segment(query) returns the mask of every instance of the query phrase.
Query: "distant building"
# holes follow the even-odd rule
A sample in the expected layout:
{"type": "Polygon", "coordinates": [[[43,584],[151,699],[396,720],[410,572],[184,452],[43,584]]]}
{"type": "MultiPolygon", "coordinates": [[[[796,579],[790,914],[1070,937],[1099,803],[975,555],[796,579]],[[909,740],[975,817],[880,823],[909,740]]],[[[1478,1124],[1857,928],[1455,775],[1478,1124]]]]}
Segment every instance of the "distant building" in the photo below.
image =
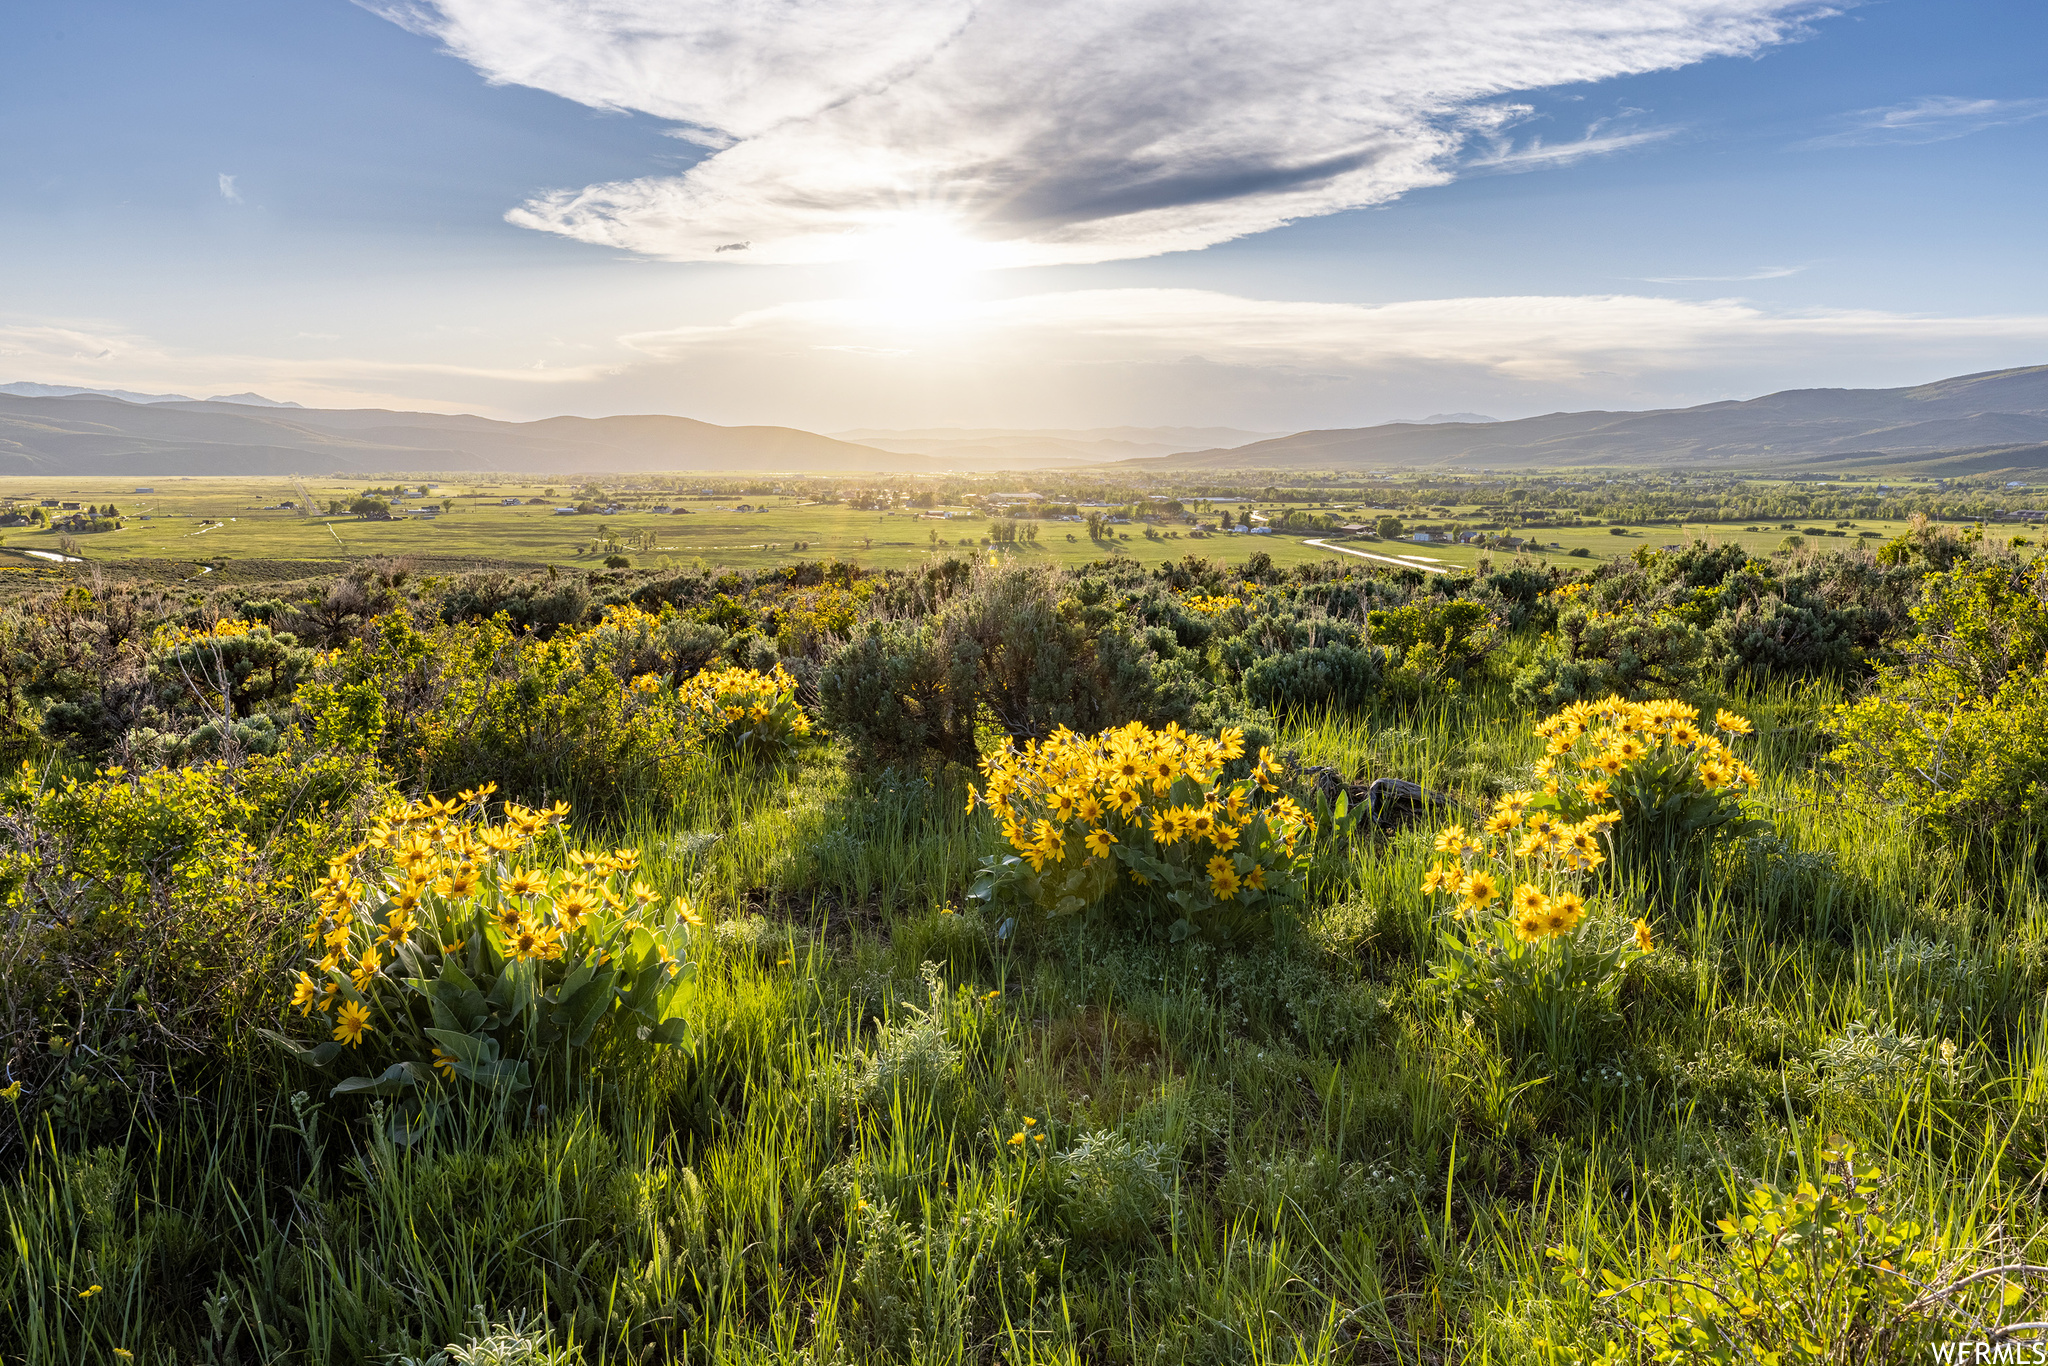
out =
{"type": "Polygon", "coordinates": [[[154,487],[138,487],[133,490],[135,493],[142,494],[155,493],[154,487]]]}
{"type": "Polygon", "coordinates": [[[518,506],[522,505],[523,500],[516,497],[500,499],[500,506],[518,506]]]}

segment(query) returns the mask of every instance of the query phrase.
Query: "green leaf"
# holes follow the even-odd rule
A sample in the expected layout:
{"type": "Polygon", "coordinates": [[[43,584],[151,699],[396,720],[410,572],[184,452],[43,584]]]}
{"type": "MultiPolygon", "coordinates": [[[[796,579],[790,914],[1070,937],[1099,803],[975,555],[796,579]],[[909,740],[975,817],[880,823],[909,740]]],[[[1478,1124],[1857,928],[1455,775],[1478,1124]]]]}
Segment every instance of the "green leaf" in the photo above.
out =
{"type": "Polygon", "coordinates": [[[377,1077],[356,1076],[344,1080],[334,1087],[330,1093],[333,1097],[348,1094],[371,1094],[383,1096],[397,1095],[418,1084],[421,1079],[413,1063],[401,1061],[393,1064],[377,1077]]]}
{"type": "Polygon", "coordinates": [[[569,1045],[580,1048],[588,1042],[597,1026],[613,1003],[616,974],[606,971],[587,980],[573,997],[564,1001],[558,1012],[562,1020],[569,1045]]]}
{"type": "Polygon", "coordinates": [[[490,1013],[490,1005],[469,977],[452,963],[444,963],[438,978],[434,982],[429,993],[432,1000],[444,1005],[454,1015],[457,1022],[455,1028],[466,1031],[478,1028],[490,1013]]]}
{"type": "Polygon", "coordinates": [[[656,1047],[684,1044],[689,1040],[690,1034],[688,1023],[680,1018],[671,1018],[651,1026],[641,1026],[636,1032],[637,1038],[656,1047]]]}
{"type": "Polygon", "coordinates": [[[527,1063],[523,1060],[500,1059],[494,1062],[475,1064],[456,1062],[453,1066],[457,1076],[495,1090],[514,1091],[526,1089],[529,1084],[527,1063]]]}
{"type": "Polygon", "coordinates": [[[489,1064],[499,1058],[499,1045],[496,1039],[488,1035],[429,1028],[424,1031],[452,1060],[473,1065],[489,1064]]]}
{"type": "Polygon", "coordinates": [[[266,1029],[258,1029],[260,1036],[284,1049],[300,1061],[316,1068],[323,1068],[332,1062],[345,1048],[340,1042],[330,1041],[308,1046],[279,1033],[266,1029]]]}

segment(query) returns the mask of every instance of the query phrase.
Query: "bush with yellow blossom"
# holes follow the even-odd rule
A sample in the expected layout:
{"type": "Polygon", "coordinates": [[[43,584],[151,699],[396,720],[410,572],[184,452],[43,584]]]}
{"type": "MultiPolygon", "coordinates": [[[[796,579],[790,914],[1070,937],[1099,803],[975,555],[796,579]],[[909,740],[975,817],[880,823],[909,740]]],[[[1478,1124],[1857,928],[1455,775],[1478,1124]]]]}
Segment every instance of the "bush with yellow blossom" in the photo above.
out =
{"type": "Polygon", "coordinates": [[[543,857],[539,843],[566,817],[565,805],[537,811],[508,802],[495,823],[484,815],[489,786],[444,801],[430,798],[389,811],[358,847],[333,860],[314,892],[314,914],[304,933],[308,965],[292,977],[292,1007],[316,1040],[269,1036],[318,1069],[344,1065],[352,1071],[332,1092],[391,1098],[393,1136],[407,1142],[423,1134],[465,1088],[477,1088],[504,1104],[550,1076],[559,1081],[611,1047],[632,1050],[686,1042],[680,998],[695,968],[686,958],[693,916],[680,899],[670,906],[635,875],[637,852],[572,850],[543,857]]]}
{"type": "Polygon", "coordinates": [[[1543,786],[1541,803],[1573,821],[1591,811],[1611,808],[1617,817],[1620,846],[1629,856],[1659,862],[1667,874],[1720,839],[1769,828],[1767,822],[1745,820],[1741,797],[1757,784],[1756,772],[1733,751],[1732,743],[1753,731],[1748,719],[1721,709],[1709,724],[1692,705],[1673,700],[1632,702],[1611,696],[1601,701],[1569,705],[1536,727],[1548,744],[1535,772],[1543,786]]]}
{"type": "Polygon", "coordinates": [[[676,699],[683,713],[704,736],[709,746],[735,755],[776,756],[793,748],[811,732],[809,720],[795,699],[795,681],[779,663],[768,673],[734,667],[702,671],[679,686],[676,699]]]}
{"type": "Polygon", "coordinates": [[[1432,982],[1456,1005],[1488,1023],[1510,1048],[1535,1048],[1560,1065],[1575,1059],[1593,1030],[1612,1016],[1622,973],[1631,962],[1654,949],[1651,927],[1641,920],[1624,936],[1589,901],[1593,874],[1608,859],[1609,833],[1620,817],[1612,810],[1594,810],[1570,820],[1535,792],[1515,792],[1501,798],[1478,832],[1454,824],[1435,835],[1436,860],[1423,877],[1420,891],[1441,898],[1438,922],[1443,954],[1432,970],[1432,982]]]}
{"type": "Polygon", "coordinates": [[[1191,612],[1206,617],[1212,617],[1246,606],[1246,600],[1235,595],[1190,593],[1181,598],[1181,605],[1191,612]]]}
{"type": "Polygon", "coordinates": [[[1049,738],[983,761],[985,784],[970,793],[969,810],[984,807],[999,827],[1007,851],[986,856],[969,895],[985,901],[1034,907],[1048,917],[1061,918],[1099,909],[1133,930],[1163,932],[1176,943],[1192,934],[1223,943],[1265,928],[1299,895],[1311,818],[1276,785],[1270,751],[1262,750],[1248,777],[1225,780],[1225,765],[1243,755],[1243,733],[1227,729],[1212,740],[1170,723],[1160,730],[1135,722],[1088,737],[1061,728],[1049,738]]]}

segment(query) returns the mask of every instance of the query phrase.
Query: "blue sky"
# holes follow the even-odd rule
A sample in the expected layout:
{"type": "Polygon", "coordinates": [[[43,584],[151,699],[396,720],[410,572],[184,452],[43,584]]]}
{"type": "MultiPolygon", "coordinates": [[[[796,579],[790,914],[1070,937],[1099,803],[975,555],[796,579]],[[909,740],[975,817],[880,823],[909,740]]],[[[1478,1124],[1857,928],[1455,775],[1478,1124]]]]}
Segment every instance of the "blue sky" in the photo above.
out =
{"type": "Polygon", "coordinates": [[[677,29],[650,48],[631,0],[461,0],[380,11],[344,2],[69,3],[11,6],[0,88],[0,378],[536,416],[645,410],[812,427],[1221,423],[1261,430],[1352,425],[1455,408],[1499,414],[1689,403],[1808,385],[1891,385],[2048,359],[2048,76],[2048,6],[1915,0],[1818,10],[1757,0],[1657,0],[1628,34],[1553,19],[1559,4],[1095,3],[1084,11],[1001,0],[953,13],[939,0],[852,0],[816,7],[844,31],[804,31],[782,3],[645,6],[677,29]]]}

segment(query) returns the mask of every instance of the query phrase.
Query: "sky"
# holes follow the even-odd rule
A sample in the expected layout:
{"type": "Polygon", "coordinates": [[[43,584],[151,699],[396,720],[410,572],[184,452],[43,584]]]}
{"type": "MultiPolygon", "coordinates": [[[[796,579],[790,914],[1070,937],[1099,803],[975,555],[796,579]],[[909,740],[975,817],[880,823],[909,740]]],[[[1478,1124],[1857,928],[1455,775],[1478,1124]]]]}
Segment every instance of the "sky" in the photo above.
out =
{"type": "Polygon", "coordinates": [[[0,379],[528,418],[646,412],[813,429],[1227,425],[1259,432],[1354,426],[1457,410],[1509,417],[1559,410],[1677,406],[1802,387],[1885,387],[2048,360],[2048,8],[2033,0],[1284,0],[71,0],[0,3],[0,379]]]}

